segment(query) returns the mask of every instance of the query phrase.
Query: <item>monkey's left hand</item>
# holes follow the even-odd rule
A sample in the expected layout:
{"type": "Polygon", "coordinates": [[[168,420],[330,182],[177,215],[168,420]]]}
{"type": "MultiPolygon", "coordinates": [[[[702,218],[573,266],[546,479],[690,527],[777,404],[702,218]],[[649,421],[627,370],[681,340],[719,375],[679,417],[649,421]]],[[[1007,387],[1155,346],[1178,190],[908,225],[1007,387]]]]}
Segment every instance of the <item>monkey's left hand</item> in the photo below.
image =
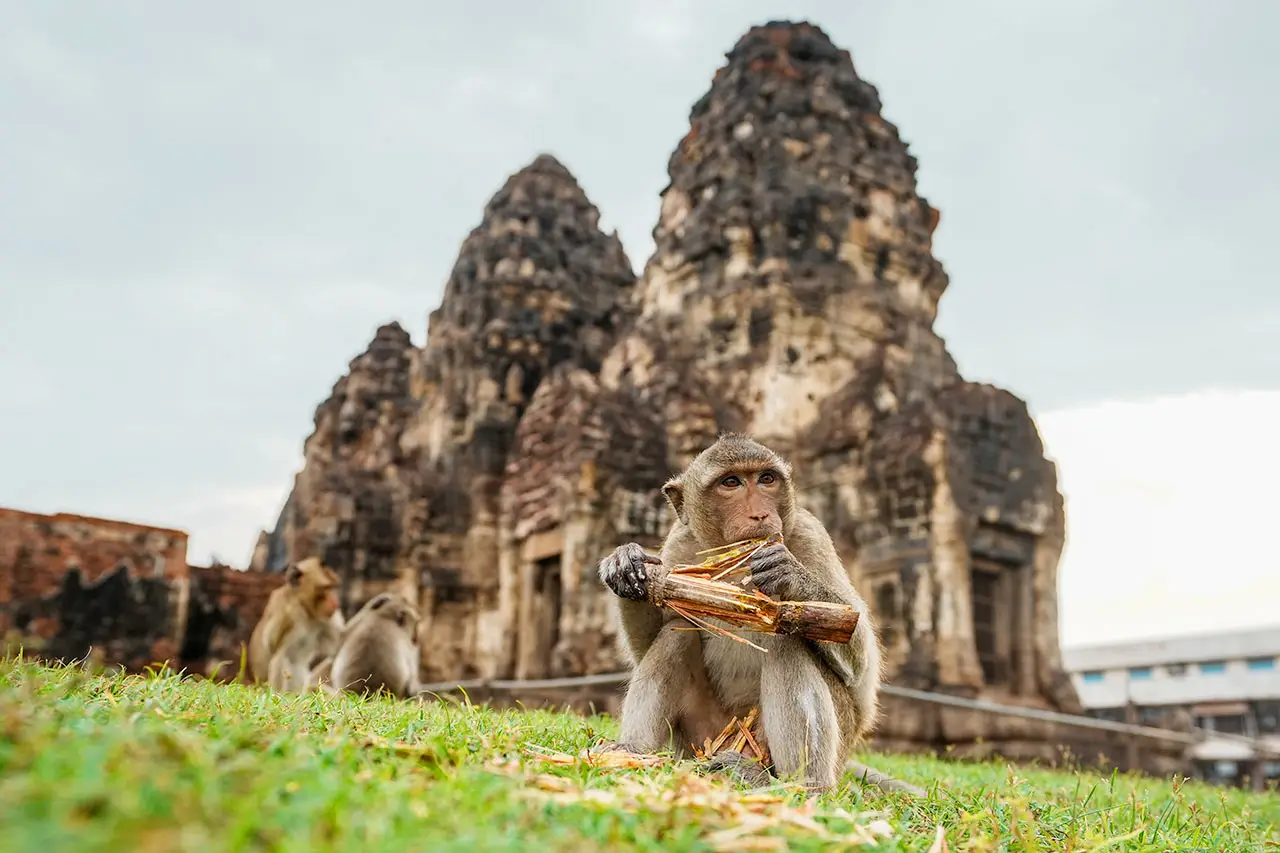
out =
{"type": "Polygon", "coordinates": [[[783,543],[776,543],[756,551],[751,559],[751,576],[753,585],[766,595],[779,600],[789,600],[803,586],[801,582],[805,569],[799,561],[783,543]]]}

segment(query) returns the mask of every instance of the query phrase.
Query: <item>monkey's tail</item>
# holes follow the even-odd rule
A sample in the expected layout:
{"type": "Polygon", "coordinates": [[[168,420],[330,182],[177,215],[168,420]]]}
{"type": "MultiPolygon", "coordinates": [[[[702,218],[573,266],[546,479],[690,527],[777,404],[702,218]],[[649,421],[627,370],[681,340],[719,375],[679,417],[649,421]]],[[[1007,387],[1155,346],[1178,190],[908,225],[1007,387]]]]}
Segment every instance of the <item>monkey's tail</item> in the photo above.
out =
{"type": "Polygon", "coordinates": [[[856,761],[851,760],[845,764],[846,771],[852,771],[860,785],[874,784],[885,792],[903,792],[915,797],[926,797],[928,792],[917,786],[894,778],[880,771],[856,761]]]}

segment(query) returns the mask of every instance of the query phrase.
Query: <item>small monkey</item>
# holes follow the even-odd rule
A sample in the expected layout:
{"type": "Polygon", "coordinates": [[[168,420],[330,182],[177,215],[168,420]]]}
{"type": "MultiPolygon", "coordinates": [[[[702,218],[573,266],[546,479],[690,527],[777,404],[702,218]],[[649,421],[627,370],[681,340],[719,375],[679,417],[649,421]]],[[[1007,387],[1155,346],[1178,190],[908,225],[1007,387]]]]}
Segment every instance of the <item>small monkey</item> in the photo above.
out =
{"type": "MultiPolygon", "coordinates": [[[[658,556],[649,555],[636,543],[623,544],[599,564],[600,579],[617,595],[621,643],[634,668],[621,711],[621,737],[612,749],[649,754],[670,747],[687,757],[689,746],[717,736],[732,715],[742,716],[758,705],[762,738],[779,776],[800,776],[811,790],[822,791],[836,784],[856,743],[876,722],[882,654],[873,618],[853,584],[824,526],[811,512],[796,505],[790,465],[771,449],[743,435],[727,434],[699,454],[684,471],[664,484],[663,493],[677,517],[658,556]],[[862,614],[848,644],[809,641],[795,636],[760,635],[757,639],[767,653],[716,635],[680,629],[690,627],[687,621],[646,601],[649,574],[700,561],[699,551],[779,533],[784,541],[757,551],[750,563],[753,587],[776,599],[819,600],[852,605],[862,614]]],[[[720,753],[710,764],[755,784],[766,784],[769,773],[739,753],[720,753]]]]}
{"type": "Polygon", "coordinates": [[[384,592],[369,600],[348,625],[340,647],[332,659],[325,688],[331,692],[343,690],[369,695],[384,690],[399,698],[406,698],[417,693],[419,661],[418,610],[401,596],[384,592]]]}
{"type": "Polygon", "coordinates": [[[337,591],[340,581],[336,573],[313,557],[289,565],[284,572],[285,583],[271,593],[262,617],[254,628],[248,646],[248,665],[251,677],[257,683],[265,682],[277,691],[296,692],[314,685],[311,667],[316,660],[335,653],[346,624],[339,607],[337,591]]]}

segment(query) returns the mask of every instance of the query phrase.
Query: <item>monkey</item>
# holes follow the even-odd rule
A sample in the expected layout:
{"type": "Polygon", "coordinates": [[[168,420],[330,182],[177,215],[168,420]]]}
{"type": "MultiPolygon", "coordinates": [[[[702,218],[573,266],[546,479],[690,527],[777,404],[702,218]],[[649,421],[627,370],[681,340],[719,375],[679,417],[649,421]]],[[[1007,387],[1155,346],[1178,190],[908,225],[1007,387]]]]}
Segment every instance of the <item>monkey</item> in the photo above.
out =
{"type": "Polygon", "coordinates": [[[251,634],[248,649],[248,667],[253,681],[266,684],[277,691],[294,692],[313,686],[312,664],[336,651],[345,626],[336,591],[340,581],[336,573],[316,558],[311,557],[289,565],[284,571],[285,583],[270,594],[262,617],[251,634]]]}
{"type": "MultiPolygon", "coordinates": [[[[882,652],[873,616],[854,586],[823,524],[809,511],[797,505],[791,465],[775,451],[744,435],[726,432],[694,458],[684,471],[667,481],[661,490],[676,517],[658,556],[649,554],[637,543],[624,544],[600,562],[597,573],[615,595],[621,647],[633,670],[622,703],[619,740],[601,748],[632,753],[654,753],[672,746],[679,757],[688,757],[688,745],[715,738],[733,714],[743,718],[753,705],[760,708],[761,745],[770,753],[773,771],[780,777],[799,777],[810,791],[822,792],[836,785],[856,744],[873,727],[879,711],[878,694],[882,676],[882,652]],[[649,575],[660,576],[675,566],[699,562],[698,552],[753,538],[781,534],[782,541],[760,549],[750,558],[751,585],[774,599],[817,600],[852,605],[861,615],[849,643],[816,642],[797,636],[758,635],[766,654],[721,636],[690,630],[688,621],[646,600],[649,575]]],[[[725,752],[714,757],[709,769],[724,770],[753,786],[767,784],[769,771],[740,753],[725,752]]]]}
{"type": "MultiPolygon", "coordinates": [[[[309,683],[322,688],[331,683],[331,674],[334,658],[331,654],[325,657],[311,669],[309,683]]],[[[351,623],[347,623],[348,630],[351,623]]]]}
{"type": "Polygon", "coordinates": [[[348,624],[343,639],[331,662],[324,689],[333,694],[342,690],[369,695],[385,690],[398,698],[408,698],[417,693],[419,660],[419,615],[417,609],[401,596],[384,592],[369,600],[348,624]]]}

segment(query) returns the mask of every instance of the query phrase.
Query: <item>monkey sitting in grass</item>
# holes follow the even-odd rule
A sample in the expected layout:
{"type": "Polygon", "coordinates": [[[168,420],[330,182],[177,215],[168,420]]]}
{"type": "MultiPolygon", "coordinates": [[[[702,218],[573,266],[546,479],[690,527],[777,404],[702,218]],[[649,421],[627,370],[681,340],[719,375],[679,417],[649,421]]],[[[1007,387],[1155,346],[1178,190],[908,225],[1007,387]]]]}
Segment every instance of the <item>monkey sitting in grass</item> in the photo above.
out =
{"type": "MultiPolygon", "coordinates": [[[[796,504],[790,464],[771,449],[745,436],[727,434],[697,456],[684,472],[668,481],[662,489],[677,518],[658,557],[648,554],[636,542],[621,546],[599,564],[600,579],[617,597],[621,643],[634,668],[622,707],[620,739],[602,749],[642,754],[668,750],[687,758],[690,745],[714,740],[733,716],[745,718],[752,707],[759,707],[760,743],[778,776],[801,779],[811,791],[824,791],[834,786],[847,768],[853,748],[875,724],[882,671],[881,650],[872,615],[854,587],[825,527],[812,513],[796,504]],[[759,635],[766,654],[721,636],[694,631],[687,620],[646,600],[649,580],[674,566],[698,563],[698,552],[779,533],[783,541],[757,550],[750,562],[752,586],[774,599],[823,601],[851,605],[862,614],[848,644],[817,642],[794,636],[759,635]]],[[[709,769],[728,771],[754,787],[771,782],[769,770],[738,752],[717,753],[709,769]]],[[[923,791],[865,768],[865,777],[886,790],[923,791]]]]}

